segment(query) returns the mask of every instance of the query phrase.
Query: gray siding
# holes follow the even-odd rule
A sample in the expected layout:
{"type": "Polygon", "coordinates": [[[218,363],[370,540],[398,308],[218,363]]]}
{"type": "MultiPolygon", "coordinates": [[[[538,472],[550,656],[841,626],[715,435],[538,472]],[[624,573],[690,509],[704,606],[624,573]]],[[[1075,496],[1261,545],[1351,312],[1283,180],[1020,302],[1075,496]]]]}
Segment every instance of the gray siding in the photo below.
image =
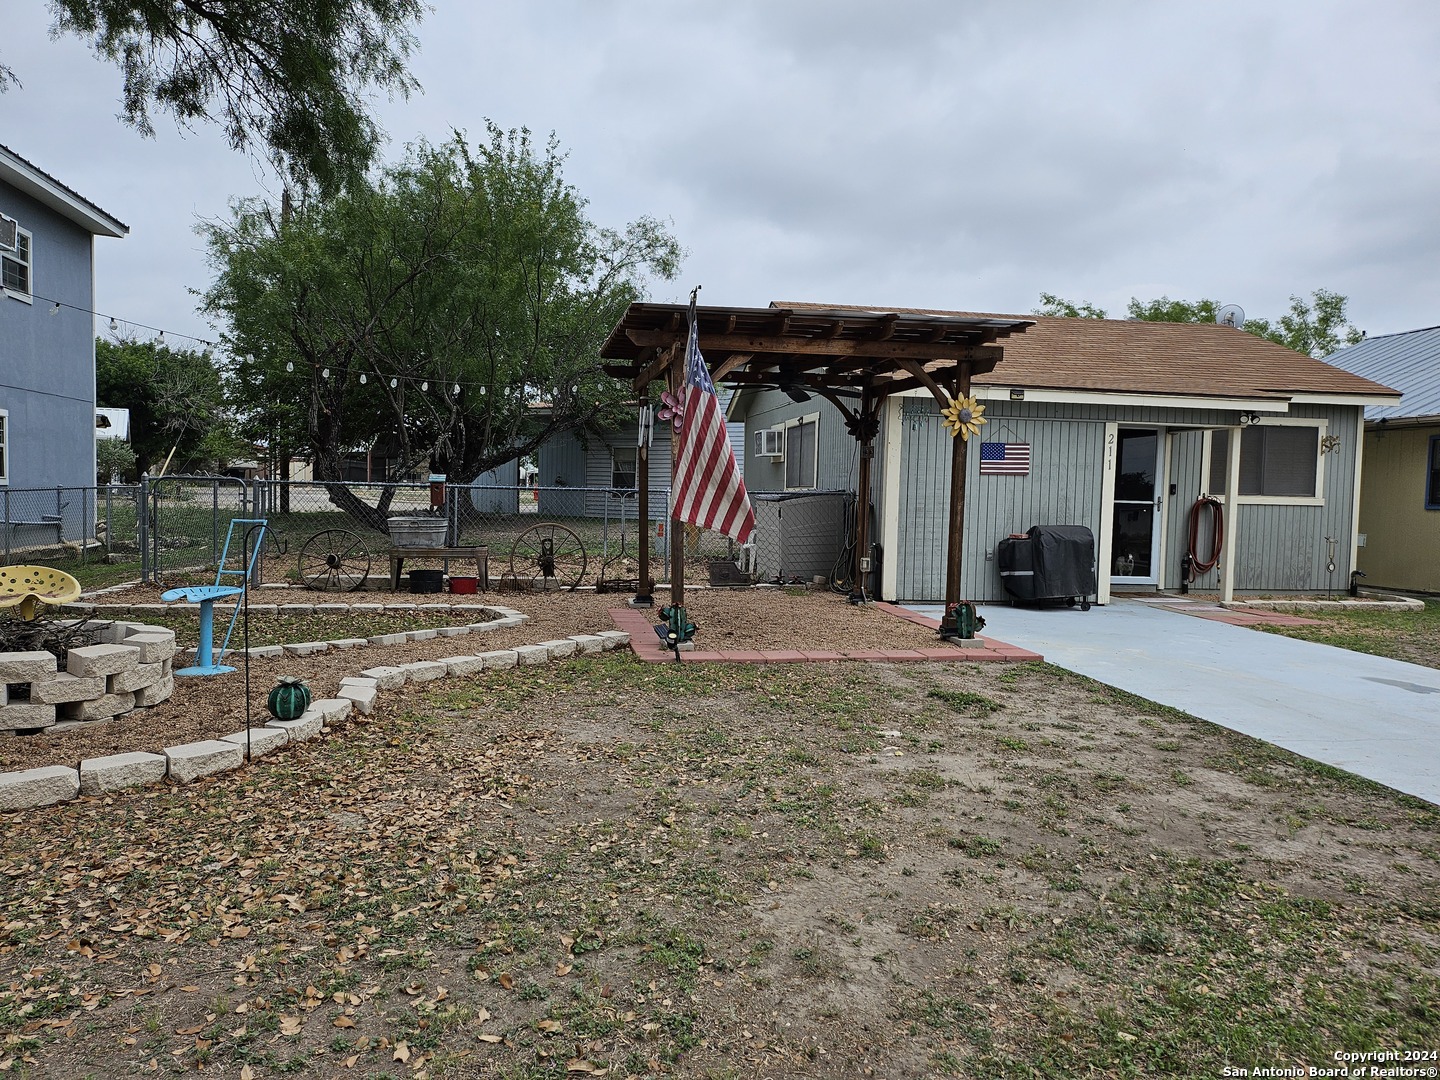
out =
{"type": "Polygon", "coordinates": [[[782,392],[773,390],[756,393],[749,403],[744,426],[748,452],[744,459],[744,476],[747,489],[758,492],[785,490],[784,462],[753,454],[753,433],[813,414],[818,414],[816,489],[854,491],[858,475],[858,454],[856,441],[845,428],[843,416],[830,403],[818,397],[802,403],[795,402],[782,392]]]}
{"type": "Polygon", "coordinates": [[[0,294],[0,408],[8,411],[9,453],[9,486],[13,489],[95,485],[94,456],[94,336],[92,316],[92,238],[85,230],[9,186],[0,183],[0,209],[33,234],[32,288],[35,294],[72,305],[52,314],[53,304],[36,299],[32,305],[0,294]]]}
{"type": "MultiPolygon", "coordinates": [[[[993,402],[987,409],[983,440],[1031,443],[1033,469],[1028,477],[980,475],[978,447],[973,439],[968,457],[962,592],[968,600],[1005,600],[993,554],[1000,539],[1036,524],[1078,524],[1090,527],[1099,544],[1105,423],[1145,426],[1230,424],[1235,414],[1213,410],[1173,410],[1145,407],[993,402]]],[[[1338,589],[1348,583],[1355,455],[1356,406],[1295,406],[1289,416],[1325,418],[1341,444],[1324,457],[1324,506],[1242,504],[1238,509],[1235,589],[1279,592],[1324,590],[1331,580],[1338,589]],[[1337,570],[1331,579],[1326,572],[1326,536],[1335,537],[1337,570]]],[[[896,559],[896,600],[934,600],[943,598],[951,437],[939,421],[937,404],[926,398],[908,398],[902,404],[898,550],[883,557],[896,559]]],[[[1178,587],[1180,560],[1188,545],[1188,513],[1201,492],[1201,432],[1172,428],[1167,483],[1176,485],[1175,496],[1166,495],[1166,541],[1161,554],[1162,585],[1178,587]]],[[[1219,585],[1218,570],[1200,579],[1194,587],[1213,591],[1219,585]]]]}

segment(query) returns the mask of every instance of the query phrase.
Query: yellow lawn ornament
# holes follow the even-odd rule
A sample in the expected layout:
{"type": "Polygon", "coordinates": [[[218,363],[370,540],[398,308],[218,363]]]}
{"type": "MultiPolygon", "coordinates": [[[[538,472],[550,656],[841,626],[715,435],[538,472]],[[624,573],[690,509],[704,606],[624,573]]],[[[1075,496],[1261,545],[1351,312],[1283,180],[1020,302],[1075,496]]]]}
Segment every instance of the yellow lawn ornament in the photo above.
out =
{"type": "Polygon", "coordinates": [[[980,426],[988,422],[982,417],[986,407],[972,397],[963,397],[958,399],[952,398],[949,405],[941,413],[945,427],[949,430],[952,437],[958,434],[962,439],[968,441],[970,435],[980,435],[980,426]]]}
{"type": "Polygon", "coordinates": [[[81,592],[80,584],[73,576],[53,568],[29,565],[0,566],[0,608],[18,607],[21,620],[34,621],[36,600],[53,605],[60,605],[77,600],[81,592]]]}

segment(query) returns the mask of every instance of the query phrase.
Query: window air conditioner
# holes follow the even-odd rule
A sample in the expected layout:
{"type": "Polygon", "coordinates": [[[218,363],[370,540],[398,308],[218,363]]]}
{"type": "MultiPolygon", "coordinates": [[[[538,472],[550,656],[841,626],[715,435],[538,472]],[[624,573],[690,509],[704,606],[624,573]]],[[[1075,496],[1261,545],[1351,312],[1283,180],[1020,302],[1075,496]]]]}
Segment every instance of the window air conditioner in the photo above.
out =
{"type": "Polygon", "coordinates": [[[784,431],[780,428],[771,428],[754,432],[754,451],[756,456],[765,456],[782,459],[784,455],[784,431]]]}

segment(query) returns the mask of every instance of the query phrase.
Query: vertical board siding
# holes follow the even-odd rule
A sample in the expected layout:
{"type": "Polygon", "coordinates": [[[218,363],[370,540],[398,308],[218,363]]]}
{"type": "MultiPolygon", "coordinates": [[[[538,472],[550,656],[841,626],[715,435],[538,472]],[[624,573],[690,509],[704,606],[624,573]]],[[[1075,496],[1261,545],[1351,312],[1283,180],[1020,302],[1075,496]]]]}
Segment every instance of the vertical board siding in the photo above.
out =
{"type": "Polygon", "coordinates": [[[1367,574],[1365,585],[1440,593],[1440,510],[1426,510],[1427,464],[1431,437],[1440,434],[1440,424],[1408,428],[1372,428],[1366,433],[1359,530],[1367,535],[1366,546],[1358,550],[1358,567],[1367,574]]]}
{"type": "MultiPolygon", "coordinates": [[[[1165,428],[1169,436],[1161,575],[1167,589],[1179,586],[1181,560],[1189,546],[1189,511],[1204,489],[1202,428],[1229,426],[1237,414],[1228,410],[998,401],[987,403],[987,425],[969,450],[962,591],[967,599],[997,601],[1006,599],[993,556],[999,540],[1037,524],[1080,524],[1100,538],[1104,423],[1165,428]],[[1030,476],[979,476],[978,441],[1030,442],[1033,450],[1030,476]]],[[[1322,591],[1349,585],[1357,406],[1296,405],[1288,416],[1327,419],[1328,433],[1340,437],[1338,448],[1323,456],[1324,505],[1242,504],[1238,510],[1235,588],[1248,592],[1322,591]],[[1336,538],[1334,575],[1326,573],[1327,536],[1336,538]]],[[[899,422],[883,438],[901,440],[898,491],[876,491],[876,505],[885,517],[898,513],[899,529],[891,550],[880,557],[895,569],[895,600],[933,601],[943,599],[951,444],[932,398],[914,395],[901,400],[899,422]]],[[[859,453],[837,410],[821,399],[796,404],[776,390],[755,395],[747,410],[746,429],[749,433],[810,413],[820,413],[819,488],[854,490],[859,453]]],[[[746,483],[754,491],[784,490],[784,467],[749,453],[745,465],[746,483]]],[[[1191,585],[1197,591],[1218,591],[1221,573],[1217,568],[1191,585]]],[[[881,484],[883,453],[877,452],[875,484],[881,484]]]]}

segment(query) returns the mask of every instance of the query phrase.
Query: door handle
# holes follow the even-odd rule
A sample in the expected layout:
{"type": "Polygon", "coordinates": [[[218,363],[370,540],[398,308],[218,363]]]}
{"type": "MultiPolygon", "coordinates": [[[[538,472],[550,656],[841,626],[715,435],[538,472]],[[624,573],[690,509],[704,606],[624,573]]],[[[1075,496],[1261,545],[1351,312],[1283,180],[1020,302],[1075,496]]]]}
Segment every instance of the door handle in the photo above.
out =
{"type": "Polygon", "coordinates": [[[1157,511],[1161,510],[1163,502],[1163,496],[1159,496],[1157,495],[1155,499],[1155,508],[1157,511]]]}

